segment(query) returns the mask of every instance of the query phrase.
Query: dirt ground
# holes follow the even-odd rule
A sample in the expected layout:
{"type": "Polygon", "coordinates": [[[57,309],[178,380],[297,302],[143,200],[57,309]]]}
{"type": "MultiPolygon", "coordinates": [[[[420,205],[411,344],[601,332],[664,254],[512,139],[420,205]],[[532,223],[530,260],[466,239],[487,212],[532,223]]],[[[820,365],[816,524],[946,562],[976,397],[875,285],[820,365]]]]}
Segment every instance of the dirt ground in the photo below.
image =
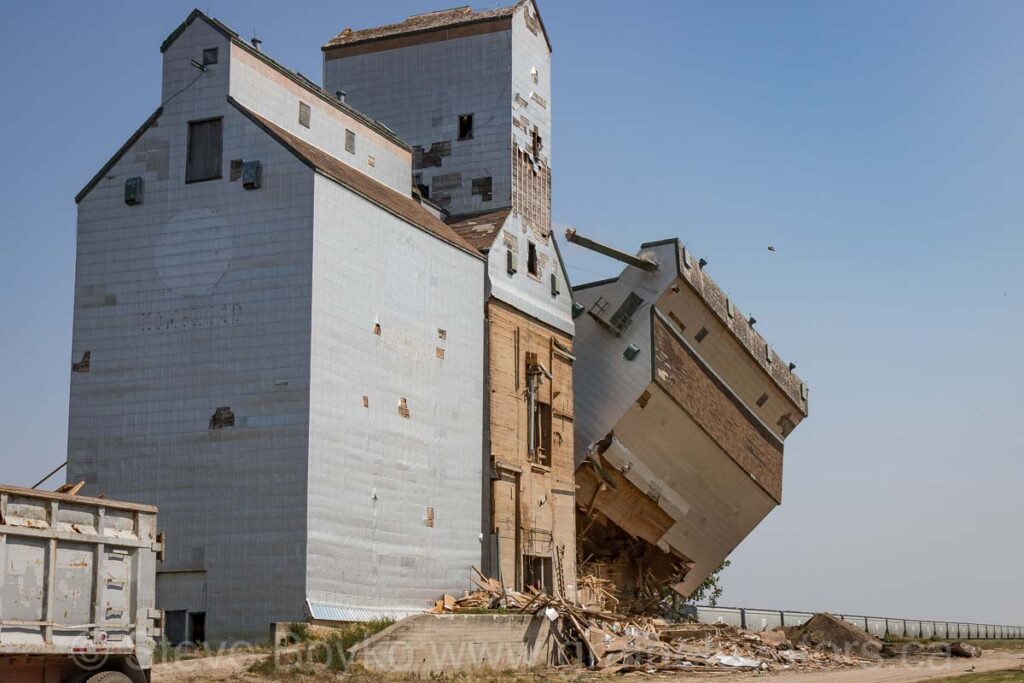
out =
{"type": "MultiPolygon", "coordinates": [[[[713,679],[733,683],[755,679],[779,683],[897,683],[936,680],[964,675],[967,671],[982,672],[1019,670],[1024,682],[1024,652],[990,651],[979,659],[928,660],[897,663],[886,662],[862,668],[804,672],[740,673],[701,673],[653,676],[640,674],[620,676],[577,671],[549,671],[515,674],[453,675],[441,679],[471,683],[478,681],[506,681],[510,683],[574,683],[625,680],[686,681],[713,679]]],[[[162,664],[155,666],[153,673],[153,683],[261,683],[269,680],[246,672],[250,666],[265,659],[266,654],[242,654],[162,664]]],[[[276,679],[301,681],[305,683],[388,683],[412,679],[367,675],[343,675],[312,671],[308,674],[295,674],[276,679]]]]}

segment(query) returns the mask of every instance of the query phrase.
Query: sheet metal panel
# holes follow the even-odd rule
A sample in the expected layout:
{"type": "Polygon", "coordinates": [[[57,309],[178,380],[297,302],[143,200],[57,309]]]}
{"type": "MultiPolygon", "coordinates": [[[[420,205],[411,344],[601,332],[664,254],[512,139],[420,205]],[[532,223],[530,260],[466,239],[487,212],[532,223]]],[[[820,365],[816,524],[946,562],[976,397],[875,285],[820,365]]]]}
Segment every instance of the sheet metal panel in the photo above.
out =
{"type": "Polygon", "coordinates": [[[743,619],[742,610],[737,608],[727,608],[696,606],[696,617],[699,622],[709,624],[718,623],[722,623],[738,627],[743,627],[743,619]]]}
{"type": "Polygon", "coordinates": [[[920,624],[920,637],[923,639],[930,639],[934,637],[935,633],[935,623],[922,621],[920,624]]]}
{"type": "MultiPolygon", "coordinates": [[[[226,102],[231,76],[243,75],[227,62],[231,44],[204,21],[196,21],[164,52],[164,100],[181,91],[164,105],[162,115],[79,204],[72,353],[76,359],[91,349],[91,372],[71,374],[68,432],[68,480],[86,480],[86,490],[157,505],[169,543],[163,571],[207,573],[206,635],[209,640],[266,638],[267,623],[303,619],[307,533],[314,520],[305,504],[309,486],[310,374],[314,172],[226,102]],[[223,116],[223,180],[183,184],[189,120],[223,116]],[[249,192],[228,178],[231,159],[260,160],[263,188],[249,192]],[[129,208],[124,205],[124,177],[144,177],[144,202],[129,208]],[[218,46],[221,62],[198,78],[190,60],[218,46]],[[234,426],[212,429],[210,420],[219,407],[231,407],[234,426]]],[[[338,252],[346,267],[365,261],[388,263],[379,253],[338,252]]],[[[372,449],[369,436],[348,434],[372,449]]],[[[201,604],[188,604],[188,611],[203,611],[201,604]]],[[[297,97],[290,102],[297,117],[297,97]]]]}
{"type": "Polygon", "coordinates": [[[948,624],[945,622],[935,622],[934,627],[934,636],[939,639],[944,639],[948,638],[948,624]]]}
{"type": "Polygon", "coordinates": [[[396,621],[415,614],[424,613],[422,609],[411,607],[407,609],[393,608],[361,608],[314,601],[307,601],[309,613],[314,620],[336,622],[396,621]]]}
{"type": "Polygon", "coordinates": [[[782,625],[782,613],[778,611],[766,610],[758,610],[746,609],[744,612],[746,628],[755,632],[770,631],[782,625]]]}
{"type": "Polygon", "coordinates": [[[890,636],[895,637],[904,637],[906,634],[905,621],[901,619],[887,619],[887,630],[890,636]]]}
{"type": "Polygon", "coordinates": [[[813,613],[803,612],[783,611],[782,615],[784,622],[784,626],[789,627],[803,624],[813,616],[813,613]]]}
{"type": "Polygon", "coordinates": [[[867,617],[867,629],[870,634],[878,638],[883,638],[886,633],[887,626],[886,622],[887,620],[883,618],[867,617]]]}
{"type": "Polygon", "coordinates": [[[921,637],[921,622],[919,621],[905,620],[905,637],[917,639],[921,637]]]}
{"type": "Polygon", "coordinates": [[[867,618],[862,616],[848,615],[843,615],[842,618],[846,622],[851,624],[864,631],[868,631],[867,622],[867,618]]]}

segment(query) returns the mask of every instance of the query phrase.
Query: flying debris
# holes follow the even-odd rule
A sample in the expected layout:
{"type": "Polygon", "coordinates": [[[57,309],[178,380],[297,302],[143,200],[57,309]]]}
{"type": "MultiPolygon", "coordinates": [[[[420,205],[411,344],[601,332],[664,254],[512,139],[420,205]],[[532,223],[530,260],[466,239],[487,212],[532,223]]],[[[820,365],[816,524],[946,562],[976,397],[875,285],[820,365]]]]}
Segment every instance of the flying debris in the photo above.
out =
{"type": "Polygon", "coordinates": [[[772,245],[768,245],[768,250],[774,252],[776,251],[775,247],[772,245]]]}

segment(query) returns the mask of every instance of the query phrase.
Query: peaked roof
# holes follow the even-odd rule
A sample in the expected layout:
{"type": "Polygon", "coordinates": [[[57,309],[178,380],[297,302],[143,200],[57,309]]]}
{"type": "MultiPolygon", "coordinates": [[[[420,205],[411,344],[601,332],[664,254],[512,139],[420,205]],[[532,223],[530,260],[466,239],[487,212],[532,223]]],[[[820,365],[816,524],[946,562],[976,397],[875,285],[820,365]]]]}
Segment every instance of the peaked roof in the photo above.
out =
{"type": "MultiPolygon", "coordinates": [[[[510,207],[481,213],[452,217],[448,219],[448,226],[454,230],[457,234],[483,253],[487,253],[495,243],[498,235],[514,210],[510,207]]],[[[573,289],[565,261],[561,254],[557,238],[552,230],[550,237],[562,275],[567,287],[573,289]]]]}
{"type": "MultiPolygon", "coordinates": [[[[474,11],[469,5],[408,16],[404,21],[360,30],[345,29],[325,44],[321,49],[326,50],[337,47],[346,46],[407,34],[440,30],[470,24],[510,18],[516,11],[531,0],[519,0],[513,5],[494,9],[474,11]]],[[[552,47],[538,10],[537,16],[549,48],[552,47]]]]}
{"type": "Polygon", "coordinates": [[[459,216],[447,225],[470,244],[480,251],[487,251],[493,243],[496,235],[502,228],[512,210],[510,207],[489,212],[474,214],[470,216],[459,216]]]}
{"type": "Polygon", "coordinates": [[[364,174],[324,151],[297,137],[242,105],[229,96],[228,102],[274,139],[307,165],[342,186],[410,224],[478,258],[484,259],[474,246],[465,240],[450,227],[436,217],[410,196],[403,194],[364,174]]]}
{"type": "Polygon", "coordinates": [[[114,166],[141,137],[149,128],[157,123],[164,109],[160,107],[142,124],[86,184],[75,197],[76,204],[81,202],[88,194],[109,172],[114,166]]]}
{"type": "Polygon", "coordinates": [[[239,34],[220,21],[207,15],[198,9],[193,9],[186,19],[168,35],[159,48],[163,54],[184,32],[196,19],[201,20],[220,33],[233,44],[259,59],[309,92],[363,123],[395,144],[411,152],[411,147],[387,126],[334,97],[313,81],[299,72],[291,70],[254,47],[247,41],[240,38],[239,34]]]}

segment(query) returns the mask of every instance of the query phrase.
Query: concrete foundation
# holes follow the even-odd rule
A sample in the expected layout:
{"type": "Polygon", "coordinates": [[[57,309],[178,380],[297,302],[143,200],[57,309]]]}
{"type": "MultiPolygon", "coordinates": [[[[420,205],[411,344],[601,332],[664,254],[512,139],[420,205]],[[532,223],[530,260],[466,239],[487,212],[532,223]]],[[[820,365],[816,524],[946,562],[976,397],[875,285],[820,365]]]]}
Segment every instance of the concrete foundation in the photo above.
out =
{"type": "Polygon", "coordinates": [[[370,670],[423,675],[488,670],[498,671],[519,670],[549,665],[555,644],[550,621],[542,615],[466,614],[435,615],[423,614],[406,618],[351,649],[353,662],[370,670]]]}

